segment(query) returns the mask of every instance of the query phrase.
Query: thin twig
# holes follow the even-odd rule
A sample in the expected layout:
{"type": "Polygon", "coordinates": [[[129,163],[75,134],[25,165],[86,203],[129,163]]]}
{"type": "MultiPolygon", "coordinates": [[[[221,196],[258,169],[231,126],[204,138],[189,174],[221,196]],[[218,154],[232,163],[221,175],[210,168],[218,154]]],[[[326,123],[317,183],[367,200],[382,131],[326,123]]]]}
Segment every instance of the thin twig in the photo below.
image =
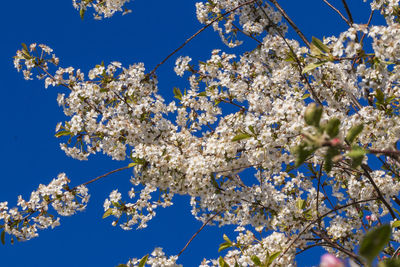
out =
{"type": "MultiPolygon", "coordinates": [[[[319,99],[313,88],[307,78],[302,72],[303,67],[302,67],[301,63],[293,49],[284,36],[279,29],[269,17],[267,13],[265,12],[263,8],[261,8],[262,11],[268,20],[269,22],[288,47],[294,57],[299,69],[299,74],[302,80],[304,80],[308,86],[308,88],[314,100],[321,106],[323,106],[322,102],[319,99]]],[[[262,7],[258,2],[257,2],[260,6],[261,7],[262,7]]]]}
{"type": "Polygon", "coordinates": [[[352,25],[354,23],[353,19],[352,14],[346,1],[347,0],[342,0],[342,2],[345,8],[349,18],[350,25],[352,25]]]}
{"type": "Polygon", "coordinates": [[[311,229],[311,233],[312,232],[318,236],[320,236],[323,240],[329,244],[334,248],[346,254],[350,257],[357,261],[360,263],[362,262],[359,256],[356,254],[344,248],[340,245],[332,241],[323,230],[318,232],[313,229],[311,229]]]}
{"type": "Polygon", "coordinates": [[[286,12],[279,4],[276,0],[270,0],[275,6],[282,15],[288,22],[296,32],[303,41],[307,46],[308,47],[310,47],[310,44],[306,37],[304,35],[297,26],[291,19],[286,12]]]}
{"type": "Polygon", "coordinates": [[[277,261],[283,257],[289,250],[294,243],[298,240],[299,240],[302,235],[303,234],[314,224],[318,221],[332,213],[337,212],[337,211],[348,207],[357,204],[380,199],[376,197],[375,198],[371,198],[369,199],[356,201],[351,203],[340,206],[333,209],[325,213],[309,223],[309,224],[304,227],[302,231],[300,231],[297,237],[289,243],[288,247],[282,252],[276,260],[277,261]]]}
{"type": "Polygon", "coordinates": [[[397,219],[395,214],[393,210],[389,204],[385,199],[379,188],[374,181],[372,177],[369,173],[369,171],[366,165],[365,164],[361,164],[361,168],[363,169],[366,176],[374,188],[379,198],[383,203],[389,211],[389,212],[394,220],[396,220],[397,219]]]}
{"type": "MultiPolygon", "coordinates": [[[[87,185],[92,183],[96,181],[112,174],[126,169],[133,168],[129,166],[125,166],[125,167],[120,168],[109,172],[105,174],[99,176],[93,179],[82,184],[80,185],[87,185]]],[[[77,185],[76,187],[72,188],[74,189],[78,187],[77,185]]]]}
{"type": "Polygon", "coordinates": [[[215,214],[211,217],[205,222],[203,224],[198,230],[189,240],[184,247],[178,254],[177,257],[179,257],[186,249],[196,236],[201,232],[204,227],[218,215],[222,212],[219,212],[215,214]]]}
{"type": "Polygon", "coordinates": [[[200,29],[193,35],[189,38],[180,46],[171,53],[158,64],[148,75],[149,78],[149,76],[153,76],[156,70],[162,65],[172,56],[184,47],[188,43],[198,35],[214,23],[229,14],[246,5],[252,4],[253,3],[257,1],[258,0],[252,0],[243,3],[232,9],[218,16],[206,25],[200,29]]]}
{"type": "Polygon", "coordinates": [[[330,3],[326,0],[323,0],[323,2],[324,2],[330,7],[337,13],[338,13],[343,20],[350,26],[351,26],[351,25],[347,18],[336,8],[330,3]]]}

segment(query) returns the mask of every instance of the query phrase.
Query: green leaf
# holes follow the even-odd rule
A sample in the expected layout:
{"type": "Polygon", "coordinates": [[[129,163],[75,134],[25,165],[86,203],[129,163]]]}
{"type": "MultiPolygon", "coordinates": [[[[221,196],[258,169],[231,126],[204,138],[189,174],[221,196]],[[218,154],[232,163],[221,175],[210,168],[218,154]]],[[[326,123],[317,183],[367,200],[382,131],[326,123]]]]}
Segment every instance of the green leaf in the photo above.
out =
{"type": "Polygon", "coordinates": [[[376,93],[377,104],[384,104],[385,100],[384,102],[384,96],[383,92],[379,89],[378,90],[377,88],[376,93]]]}
{"type": "Polygon", "coordinates": [[[328,122],[325,129],[326,133],[332,138],[333,138],[337,136],[339,132],[340,120],[337,118],[333,118],[328,121],[328,122]]]}
{"type": "Polygon", "coordinates": [[[5,244],[5,231],[3,230],[1,234],[1,242],[4,246],[5,244]]]}
{"type": "Polygon", "coordinates": [[[219,263],[220,267],[229,267],[229,266],[222,257],[221,255],[219,258],[219,263]]]}
{"type": "Polygon", "coordinates": [[[81,8],[80,11],[80,17],[83,21],[84,17],[86,10],[83,8],[81,8]]]}
{"type": "Polygon", "coordinates": [[[205,91],[201,92],[196,96],[202,96],[206,97],[207,96],[207,92],[205,91]]]}
{"type": "Polygon", "coordinates": [[[113,211],[112,208],[110,208],[106,210],[102,217],[104,219],[110,216],[110,214],[111,216],[113,211]]]}
{"type": "Polygon", "coordinates": [[[362,148],[358,146],[353,146],[351,151],[346,154],[349,157],[353,159],[355,158],[362,157],[366,154],[366,151],[362,148]]]}
{"type": "Polygon", "coordinates": [[[27,45],[25,43],[21,43],[22,46],[24,51],[29,52],[28,49],[27,45]]]}
{"type": "Polygon", "coordinates": [[[182,100],[182,93],[179,88],[174,87],[173,89],[174,97],[180,100],[182,100]]]}
{"type": "Polygon", "coordinates": [[[326,53],[330,53],[330,51],[329,47],[324,44],[321,40],[315,37],[312,37],[312,41],[311,43],[315,45],[319,50],[326,53]]]}
{"type": "Polygon", "coordinates": [[[392,227],[396,228],[400,226],[400,220],[397,220],[393,222],[392,227]]]}
{"type": "Polygon", "coordinates": [[[305,162],[306,159],[314,153],[317,149],[316,147],[308,147],[307,144],[303,143],[295,147],[293,153],[297,155],[295,163],[295,167],[298,167],[305,162]]]}
{"type": "Polygon", "coordinates": [[[232,243],[228,242],[223,242],[225,243],[220,244],[218,251],[219,252],[225,249],[232,247],[232,243]]]}
{"type": "Polygon", "coordinates": [[[309,125],[310,125],[314,126],[318,128],[319,126],[320,120],[322,116],[322,111],[323,111],[322,107],[318,106],[314,103],[312,103],[308,105],[305,111],[304,116],[305,122],[309,125]]]}
{"type": "Polygon", "coordinates": [[[128,166],[128,168],[131,168],[139,164],[135,162],[132,163],[131,162],[128,166]]]}
{"type": "Polygon", "coordinates": [[[317,62],[311,63],[305,66],[303,70],[302,69],[302,74],[304,74],[322,65],[326,63],[328,61],[319,61],[321,62],[317,62]]]}
{"type": "Polygon", "coordinates": [[[138,267],[144,267],[148,259],[149,255],[150,254],[145,255],[140,261],[138,267]]]}
{"type": "Polygon", "coordinates": [[[55,137],[60,138],[58,137],[64,136],[71,135],[71,132],[70,131],[62,130],[64,131],[60,131],[55,134],[55,137]]]}
{"type": "Polygon", "coordinates": [[[119,264],[119,265],[115,267],[127,267],[127,265],[125,264],[119,264]]]}
{"type": "Polygon", "coordinates": [[[333,165],[333,157],[334,157],[340,154],[339,150],[335,147],[329,147],[325,156],[324,169],[327,172],[325,173],[329,173],[332,169],[333,165]]]}
{"type": "Polygon", "coordinates": [[[302,100],[306,99],[311,96],[311,95],[307,93],[308,94],[304,94],[302,97],[302,100]]]}
{"type": "Polygon", "coordinates": [[[233,136],[232,141],[238,141],[250,138],[251,137],[252,137],[250,134],[246,133],[239,133],[241,134],[237,134],[234,138],[233,136]]]}
{"type": "Polygon", "coordinates": [[[280,255],[281,251],[277,251],[279,252],[276,252],[271,255],[270,256],[268,262],[268,266],[280,255]]]}
{"type": "Polygon", "coordinates": [[[303,210],[306,206],[306,201],[303,199],[298,199],[296,202],[296,206],[299,210],[303,210]]]}
{"type": "Polygon", "coordinates": [[[400,267],[400,259],[396,258],[389,259],[379,263],[378,266],[379,267],[400,267]]]}
{"type": "Polygon", "coordinates": [[[226,234],[223,234],[223,238],[226,242],[233,243],[231,241],[226,234]]]}
{"type": "Polygon", "coordinates": [[[261,266],[261,261],[256,255],[252,255],[254,256],[251,256],[251,260],[253,261],[256,266],[261,266]]]}
{"type": "Polygon", "coordinates": [[[346,136],[345,140],[350,144],[352,144],[355,139],[362,131],[364,126],[362,125],[364,124],[359,124],[350,128],[350,129],[346,136]]]}
{"type": "Polygon", "coordinates": [[[250,126],[248,126],[249,129],[252,134],[256,135],[254,128],[251,124],[250,126]]]}
{"type": "Polygon", "coordinates": [[[391,227],[387,224],[375,228],[370,231],[366,234],[361,242],[360,249],[360,255],[364,257],[367,261],[370,266],[372,262],[379,254],[388,243],[390,239],[391,233],[391,227]]]}
{"type": "Polygon", "coordinates": [[[361,165],[363,159],[366,153],[366,151],[362,148],[358,146],[353,146],[351,151],[350,151],[345,155],[352,159],[352,167],[355,168],[361,165]]]}

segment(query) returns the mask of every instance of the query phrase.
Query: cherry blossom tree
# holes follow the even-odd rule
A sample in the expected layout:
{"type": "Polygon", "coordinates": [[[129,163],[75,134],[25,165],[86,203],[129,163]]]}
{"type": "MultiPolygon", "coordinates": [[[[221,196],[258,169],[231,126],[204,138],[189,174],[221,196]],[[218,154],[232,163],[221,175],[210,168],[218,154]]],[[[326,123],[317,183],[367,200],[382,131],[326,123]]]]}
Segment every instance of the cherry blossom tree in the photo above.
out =
{"type": "MultiPolygon", "coordinates": [[[[172,205],[174,195],[189,195],[193,217],[204,223],[195,236],[207,225],[236,225],[237,236],[224,236],[219,248],[220,259],[204,259],[199,266],[296,266],[296,255],[316,246],[324,247],[331,255],[323,258],[320,266],[344,266],[337,258],[350,259],[353,265],[371,265],[377,255],[384,267],[384,258],[390,258],[394,262],[399,253],[400,232],[399,228],[400,152],[397,147],[400,136],[399,110],[400,104],[400,6],[397,0],[364,0],[370,7],[369,21],[356,25],[346,0],[341,1],[341,7],[322,0],[349,27],[337,36],[308,39],[277,0],[209,0],[196,4],[197,18],[204,26],[152,69],[146,69],[144,63],[134,62],[129,67],[116,62],[94,66],[86,75],[79,69],[58,67],[63,64],[50,47],[42,44],[24,44],[15,56],[14,63],[25,79],[44,79],[44,87],[52,86],[65,87],[56,100],[70,121],[58,123],[55,136],[62,140],[60,147],[69,156],[79,160],[88,160],[91,154],[103,153],[115,160],[130,161],[128,165],[74,187],[64,172],[47,185],[40,185],[27,201],[19,196],[17,207],[9,207],[7,202],[0,203],[1,241],[5,242],[7,235],[13,240],[22,241],[37,237],[39,229],[54,228],[60,224],[59,216],[69,216],[85,208],[89,200],[88,185],[116,172],[132,168],[131,188],[113,189],[104,203],[104,219],[113,218],[112,224],[126,230],[145,228],[158,209],[172,205]],[[175,73],[180,76],[188,75],[189,90],[182,90],[171,85],[175,100],[167,102],[157,89],[157,69],[209,26],[213,28],[229,48],[238,46],[250,38],[258,43],[254,49],[240,55],[214,50],[208,59],[196,63],[188,56],[176,57],[175,73]],[[381,16],[386,24],[373,26],[373,16],[381,16]],[[297,39],[287,38],[288,31],[295,31],[297,39]]],[[[94,12],[95,19],[105,19],[122,12],[128,13],[129,0],[72,0],[82,19],[94,12]]],[[[135,255],[124,266],[179,266],[179,257],[186,247],[177,255],[167,256],[160,247],[146,255],[135,255]]]]}

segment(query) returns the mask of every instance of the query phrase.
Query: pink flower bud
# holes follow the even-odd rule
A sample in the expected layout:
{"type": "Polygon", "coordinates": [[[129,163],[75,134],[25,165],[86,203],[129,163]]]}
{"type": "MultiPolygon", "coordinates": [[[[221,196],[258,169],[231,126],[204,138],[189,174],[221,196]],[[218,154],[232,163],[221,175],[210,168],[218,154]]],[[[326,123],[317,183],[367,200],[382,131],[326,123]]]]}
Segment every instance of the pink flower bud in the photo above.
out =
{"type": "Polygon", "coordinates": [[[330,254],[326,253],[328,254],[324,254],[321,258],[320,267],[344,267],[344,265],[342,261],[334,256],[335,255],[330,254]]]}
{"type": "Polygon", "coordinates": [[[339,138],[333,138],[331,141],[331,145],[334,146],[335,146],[339,145],[341,141],[340,140],[339,138]]]}
{"type": "Polygon", "coordinates": [[[365,217],[367,221],[370,221],[371,220],[371,216],[368,215],[365,217]]]}

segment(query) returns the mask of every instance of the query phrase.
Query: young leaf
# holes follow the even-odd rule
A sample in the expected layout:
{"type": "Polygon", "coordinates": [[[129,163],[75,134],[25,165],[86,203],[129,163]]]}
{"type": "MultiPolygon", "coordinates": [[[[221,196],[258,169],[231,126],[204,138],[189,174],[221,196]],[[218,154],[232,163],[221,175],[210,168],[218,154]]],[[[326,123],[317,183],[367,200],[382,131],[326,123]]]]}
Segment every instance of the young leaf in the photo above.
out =
{"type": "Polygon", "coordinates": [[[329,47],[325,45],[322,41],[315,37],[312,37],[312,41],[311,43],[315,45],[319,50],[326,53],[330,53],[330,51],[329,47]]]}
{"type": "Polygon", "coordinates": [[[385,100],[384,102],[384,96],[383,92],[379,89],[378,90],[377,88],[376,93],[377,104],[384,104],[385,100]]]}
{"type": "Polygon", "coordinates": [[[364,257],[367,261],[369,266],[372,262],[379,254],[388,243],[390,239],[391,231],[391,227],[386,224],[373,229],[366,234],[361,243],[360,248],[360,255],[364,257]]]}
{"type": "Polygon", "coordinates": [[[335,156],[340,154],[339,150],[337,148],[333,147],[329,147],[328,149],[325,157],[324,168],[326,172],[327,173],[328,173],[332,170],[333,164],[333,160],[332,160],[335,156]]]}
{"type": "Polygon", "coordinates": [[[128,166],[128,168],[131,168],[139,164],[135,162],[132,163],[131,162],[128,166]]]}
{"type": "Polygon", "coordinates": [[[144,267],[148,259],[149,255],[150,254],[145,255],[140,261],[138,267],[144,267]]]}
{"type": "Polygon", "coordinates": [[[112,216],[112,210],[113,212],[112,208],[110,208],[106,210],[102,217],[104,219],[110,216],[111,214],[112,216]]]}
{"type": "Polygon", "coordinates": [[[180,100],[182,100],[182,93],[179,88],[174,87],[173,89],[174,97],[180,100]]]}
{"type": "Polygon", "coordinates": [[[396,228],[400,226],[400,220],[397,220],[393,222],[392,227],[396,228]]]}
{"type": "Polygon", "coordinates": [[[337,118],[333,118],[328,121],[328,122],[325,129],[326,133],[332,138],[333,138],[337,136],[339,132],[340,120],[337,118]]]}
{"type": "Polygon", "coordinates": [[[27,45],[24,43],[20,44],[22,45],[24,51],[29,52],[28,49],[27,45]]]}
{"type": "Polygon", "coordinates": [[[304,116],[305,121],[308,125],[312,125],[316,127],[319,127],[319,123],[322,115],[322,111],[323,111],[322,107],[318,106],[314,103],[310,103],[312,104],[308,105],[305,111],[304,116]]]}
{"type": "Polygon", "coordinates": [[[303,210],[306,206],[306,201],[303,199],[298,199],[296,202],[296,206],[299,210],[303,210]]]}
{"type": "Polygon", "coordinates": [[[231,243],[233,243],[231,241],[226,234],[223,234],[223,238],[226,242],[231,243]]]}
{"type": "Polygon", "coordinates": [[[229,267],[229,266],[225,261],[223,258],[223,257],[220,256],[219,259],[219,263],[220,267],[229,267]]]}
{"type": "Polygon", "coordinates": [[[391,258],[393,259],[388,259],[379,263],[378,266],[379,267],[399,267],[400,265],[400,259],[396,258],[391,258]]]}
{"type": "Polygon", "coordinates": [[[346,156],[350,157],[352,160],[352,167],[355,168],[361,165],[363,159],[366,153],[366,151],[362,148],[358,146],[353,146],[351,151],[346,154],[346,156]]]}
{"type": "Polygon", "coordinates": [[[250,134],[246,133],[239,133],[241,134],[237,134],[234,138],[233,136],[232,141],[238,141],[250,138],[251,137],[252,137],[250,134]]]}
{"type": "Polygon", "coordinates": [[[71,135],[71,132],[63,130],[64,131],[60,131],[55,134],[55,137],[60,138],[58,137],[64,136],[71,135]]]}
{"type": "Polygon", "coordinates": [[[268,262],[268,266],[280,255],[281,251],[277,251],[279,252],[276,252],[271,255],[270,256],[268,262]]]}
{"type": "Polygon", "coordinates": [[[364,126],[362,125],[364,124],[359,124],[350,128],[350,129],[346,136],[345,140],[350,144],[352,144],[355,139],[362,131],[364,126]]]}
{"type": "Polygon", "coordinates": [[[261,261],[256,255],[252,255],[254,256],[251,256],[251,260],[254,262],[255,266],[261,266],[261,261]]]}
{"type": "Polygon", "coordinates": [[[86,10],[83,8],[81,8],[80,11],[80,17],[83,21],[84,17],[86,10]]]}
{"type": "Polygon", "coordinates": [[[321,61],[319,62],[311,63],[305,66],[302,72],[302,74],[304,74],[322,65],[326,63],[328,61],[321,61]]]}
{"type": "Polygon", "coordinates": [[[232,247],[232,243],[228,242],[223,242],[225,243],[220,244],[218,251],[219,252],[225,249],[232,247]]]}
{"type": "Polygon", "coordinates": [[[308,146],[304,143],[303,143],[296,147],[295,146],[293,153],[297,155],[295,163],[295,167],[298,167],[305,162],[306,159],[314,153],[317,149],[316,147],[306,147],[308,146]]]}

